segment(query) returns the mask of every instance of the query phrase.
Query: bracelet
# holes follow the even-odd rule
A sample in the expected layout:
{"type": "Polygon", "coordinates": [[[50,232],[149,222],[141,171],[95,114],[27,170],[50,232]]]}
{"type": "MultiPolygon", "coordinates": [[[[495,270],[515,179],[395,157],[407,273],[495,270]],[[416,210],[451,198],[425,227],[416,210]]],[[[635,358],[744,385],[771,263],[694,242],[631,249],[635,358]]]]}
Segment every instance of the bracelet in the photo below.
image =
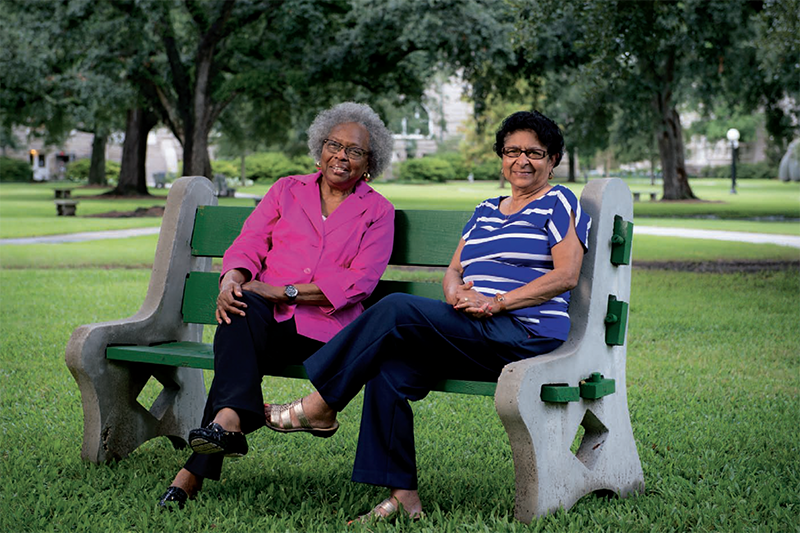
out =
{"type": "Polygon", "coordinates": [[[505,310],[505,303],[506,299],[504,295],[500,294],[495,294],[494,299],[497,303],[502,304],[502,308],[501,310],[499,305],[498,306],[498,310],[502,311],[503,310],[505,310]]]}

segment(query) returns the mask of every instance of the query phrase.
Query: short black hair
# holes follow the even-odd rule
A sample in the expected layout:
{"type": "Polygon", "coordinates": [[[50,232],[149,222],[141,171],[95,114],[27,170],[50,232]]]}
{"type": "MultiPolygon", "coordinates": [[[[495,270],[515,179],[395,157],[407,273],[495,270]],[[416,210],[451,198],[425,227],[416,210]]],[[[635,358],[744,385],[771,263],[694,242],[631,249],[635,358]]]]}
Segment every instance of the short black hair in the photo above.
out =
{"type": "Polygon", "coordinates": [[[555,122],[537,111],[516,111],[504,119],[500,128],[496,133],[496,141],[494,145],[494,150],[498,156],[502,158],[505,139],[509,134],[522,130],[533,131],[541,143],[546,147],[548,156],[557,155],[554,167],[559,165],[564,151],[564,140],[561,131],[555,122]]]}

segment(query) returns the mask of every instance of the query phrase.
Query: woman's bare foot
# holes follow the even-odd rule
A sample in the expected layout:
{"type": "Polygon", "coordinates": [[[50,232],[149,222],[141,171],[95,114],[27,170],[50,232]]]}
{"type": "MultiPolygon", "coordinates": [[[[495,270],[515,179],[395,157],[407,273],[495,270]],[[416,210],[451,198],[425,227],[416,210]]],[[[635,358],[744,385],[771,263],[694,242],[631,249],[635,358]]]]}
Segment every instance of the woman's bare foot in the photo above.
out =
{"type": "Polygon", "coordinates": [[[414,520],[424,517],[418,491],[414,490],[396,489],[391,489],[391,496],[379,504],[368,513],[354,520],[348,522],[348,525],[358,522],[369,522],[373,520],[386,520],[394,518],[401,513],[414,520]]]}
{"type": "Polygon", "coordinates": [[[183,468],[178,473],[170,486],[172,486],[180,488],[185,491],[190,499],[195,497],[196,495],[202,488],[204,478],[198,476],[183,468]]]}
{"type": "Polygon", "coordinates": [[[391,489],[391,498],[401,505],[403,510],[412,518],[419,518],[422,514],[422,507],[420,498],[417,490],[395,489],[391,489]]]}
{"type": "Polygon", "coordinates": [[[158,507],[164,510],[171,511],[175,508],[183,509],[188,499],[193,499],[200,490],[203,482],[203,478],[196,476],[185,469],[181,469],[176,476],[172,483],[158,501],[158,507]]]}
{"type": "Polygon", "coordinates": [[[241,432],[240,418],[237,412],[230,408],[222,408],[217,413],[213,421],[221,426],[227,431],[236,432],[241,432]]]}

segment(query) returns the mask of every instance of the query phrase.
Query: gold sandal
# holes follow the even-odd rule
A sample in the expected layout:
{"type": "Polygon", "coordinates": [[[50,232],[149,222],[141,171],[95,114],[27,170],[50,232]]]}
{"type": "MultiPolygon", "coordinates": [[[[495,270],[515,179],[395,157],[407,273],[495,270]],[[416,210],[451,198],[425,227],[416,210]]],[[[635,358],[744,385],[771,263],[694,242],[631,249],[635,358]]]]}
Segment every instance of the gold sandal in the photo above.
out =
{"type": "MultiPolygon", "coordinates": [[[[403,508],[401,504],[395,502],[395,497],[391,497],[384,500],[368,513],[348,522],[347,526],[357,523],[367,523],[375,521],[388,521],[397,518],[403,508]]],[[[424,511],[413,514],[403,512],[411,521],[416,521],[425,517],[424,511]]]]}
{"type": "Polygon", "coordinates": [[[302,432],[307,432],[316,437],[325,438],[333,436],[339,428],[339,424],[337,420],[330,428],[320,428],[312,427],[304,413],[301,398],[290,403],[277,405],[269,404],[264,404],[266,420],[266,426],[274,431],[283,433],[302,432]],[[289,414],[293,409],[300,424],[300,427],[294,425],[289,414]]]}

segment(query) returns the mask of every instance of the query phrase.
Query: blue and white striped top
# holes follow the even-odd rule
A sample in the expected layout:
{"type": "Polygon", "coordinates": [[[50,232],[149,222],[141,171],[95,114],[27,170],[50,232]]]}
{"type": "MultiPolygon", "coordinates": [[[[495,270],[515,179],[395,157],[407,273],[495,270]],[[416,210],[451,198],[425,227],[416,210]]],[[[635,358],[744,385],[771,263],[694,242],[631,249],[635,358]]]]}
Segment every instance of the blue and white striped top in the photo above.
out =
{"type": "MultiPolygon", "coordinates": [[[[586,250],[591,220],[588,214],[582,212],[580,205],[574,193],[564,186],[556,185],[545,195],[532,201],[517,213],[507,216],[500,212],[499,206],[503,196],[486,200],[479,204],[463,231],[464,245],[461,256],[464,283],[472,281],[474,289],[490,297],[516,289],[551,271],[553,267],[551,248],[562,240],[569,228],[571,213],[575,214],[577,236],[586,250]]],[[[523,323],[534,335],[566,340],[570,329],[568,308],[571,292],[567,291],[543,304],[511,311],[512,315],[523,323]]]]}

